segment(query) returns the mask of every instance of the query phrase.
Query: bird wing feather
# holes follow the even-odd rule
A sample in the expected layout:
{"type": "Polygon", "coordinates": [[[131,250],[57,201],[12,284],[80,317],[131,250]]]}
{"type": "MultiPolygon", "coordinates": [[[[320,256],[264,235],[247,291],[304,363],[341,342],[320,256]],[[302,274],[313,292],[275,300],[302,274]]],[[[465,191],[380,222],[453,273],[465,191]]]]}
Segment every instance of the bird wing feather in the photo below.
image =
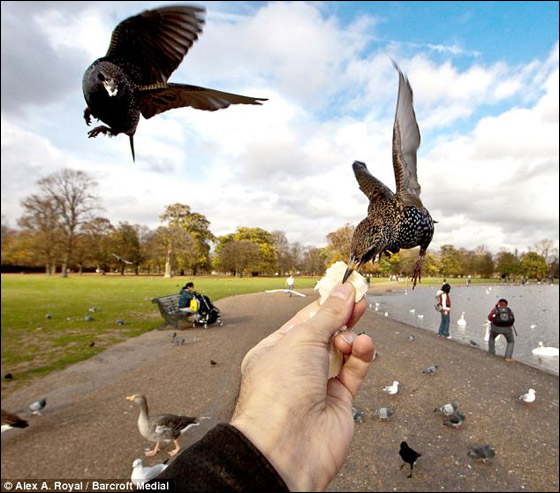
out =
{"type": "Polygon", "coordinates": [[[420,197],[421,190],[417,176],[417,151],[420,145],[421,138],[413,106],[413,93],[409,81],[404,76],[397,65],[393,63],[399,74],[399,87],[393,134],[393,164],[397,190],[397,194],[405,205],[414,205],[421,208],[423,207],[420,197]]]}
{"type": "Polygon", "coordinates": [[[193,417],[189,417],[169,414],[154,416],[152,421],[155,426],[155,433],[159,435],[172,436],[175,438],[180,435],[182,430],[190,424],[196,423],[197,419],[193,417]]]}
{"type": "Polygon", "coordinates": [[[389,188],[369,172],[365,164],[356,160],[353,164],[353,170],[360,189],[368,198],[370,200],[370,204],[379,200],[392,198],[394,194],[389,188]]]}
{"type": "Polygon", "coordinates": [[[205,8],[190,6],[170,6],[152,10],[147,10],[135,16],[129,17],[117,25],[112,34],[111,41],[106,58],[122,60],[133,65],[140,71],[137,83],[147,84],[167,81],[172,72],[177,68],[190,48],[197,39],[204,23],[205,8]]]}
{"type": "Polygon", "coordinates": [[[232,104],[247,104],[260,105],[262,101],[266,101],[266,99],[249,97],[186,84],[161,83],[139,87],[138,96],[142,115],[147,119],[151,118],[155,115],[171,109],[185,107],[192,107],[200,110],[215,111],[221,109],[226,108],[232,104]]]}

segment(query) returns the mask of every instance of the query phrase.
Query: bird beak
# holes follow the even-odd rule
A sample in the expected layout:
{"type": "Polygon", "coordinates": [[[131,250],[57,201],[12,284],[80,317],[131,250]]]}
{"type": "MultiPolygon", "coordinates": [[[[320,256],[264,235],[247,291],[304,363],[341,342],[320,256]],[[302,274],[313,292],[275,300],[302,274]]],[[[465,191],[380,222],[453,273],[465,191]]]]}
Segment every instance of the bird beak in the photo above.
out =
{"type": "Polygon", "coordinates": [[[361,262],[354,258],[352,258],[349,263],[348,267],[343,277],[343,279],[342,283],[346,282],[346,281],[350,276],[354,270],[358,269],[361,265],[361,262]]]}
{"type": "Polygon", "coordinates": [[[109,96],[113,97],[117,95],[118,91],[118,87],[114,80],[115,79],[106,79],[103,81],[103,85],[107,92],[108,92],[109,96]]]}
{"type": "Polygon", "coordinates": [[[127,396],[126,399],[132,401],[134,401],[135,397],[135,395],[129,395],[131,396],[127,396]]]}

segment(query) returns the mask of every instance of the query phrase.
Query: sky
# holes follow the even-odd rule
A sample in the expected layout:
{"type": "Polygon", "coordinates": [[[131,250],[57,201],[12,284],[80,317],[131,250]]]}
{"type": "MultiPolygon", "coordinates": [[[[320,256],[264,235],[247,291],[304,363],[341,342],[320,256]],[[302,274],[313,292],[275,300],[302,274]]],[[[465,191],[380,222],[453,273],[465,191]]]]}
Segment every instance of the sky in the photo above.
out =
{"type": "Polygon", "coordinates": [[[87,138],[81,81],[87,66],[107,52],[112,31],[119,22],[144,10],[176,2],[1,2],[1,189],[3,222],[14,228],[22,213],[21,200],[38,191],[36,181],[65,167],[85,171],[97,180],[96,194],[105,208],[97,214],[117,224],[122,221],[156,228],[166,205],[179,202],[206,216],[215,235],[229,234],[242,226],[284,231],[289,241],[309,246],[325,246],[327,234],[348,223],[355,225],[367,214],[368,199],[359,190],[351,166],[355,159],[366,163],[371,173],[395,191],[390,149],[399,77],[390,60],[394,60],[407,76],[414,91],[414,104],[422,139],[418,155],[418,175],[424,205],[437,222],[431,249],[446,244],[472,249],[483,244],[496,254],[501,249],[524,251],[544,238],[559,242],[559,85],[558,2],[197,2],[207,10],[203,33],[168,80],[269,99],[261,106],[237,105],[213,113],[186,108],[176,109],[139,122],[135,138],[136,162],[132,162],[127,136],[87,138]]]}

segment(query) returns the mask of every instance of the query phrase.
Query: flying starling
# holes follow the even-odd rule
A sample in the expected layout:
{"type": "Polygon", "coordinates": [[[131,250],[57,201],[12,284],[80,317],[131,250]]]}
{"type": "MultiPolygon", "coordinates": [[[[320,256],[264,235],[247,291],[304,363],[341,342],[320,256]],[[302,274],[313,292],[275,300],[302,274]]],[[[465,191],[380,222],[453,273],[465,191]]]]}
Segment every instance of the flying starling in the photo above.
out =
{"type": "Polygon", "coordinates": [[[348,278],[353,270],[359,269],[370,260],[374,262],[378,255],[396,253],[402,248],[407,249],[420,246],[420,254],[414,268],[413,277],[413,288],[421,278],[422,262],[434,234],[434,222],[420,199],[421,188],[417,178],[417,159],[416,154],[420,144],[420,135],[413,106],[413,95],[411,86],[396,64],[394,64],[399,74],[399,88],[393,132],[392,151],[394,172],[397,192],[393,193],[388,187],[370,173],[363,162],[354,161],[353,169],[360,188],[369,199],[368,215],[357,226],[352,239],[350,258],[343,282],[348,278]]]}
{"type": "Polygon", "coordinates": [[[133,161],[135,156],[133,139],[141,114],[147,119],[171,109],[189,106],[197,109],[211,111],[226,108],[232,104],[259,104],[266,99],[243,96],[191,85],[168,83],[168,78],[177,68],[202,31],[205,9],[199,7],[174,5],[145,11],[121,22],[113,31],[109,48],[105,56],[96,60],[86,71],[83,78],[83,91],[87,106],[84,112],[85,124],[90,125],[92,116],[109,125],[96,127],[87,133],[90,138],[102,133],[113,136],[123,133],[129,135],[133,161]]]}

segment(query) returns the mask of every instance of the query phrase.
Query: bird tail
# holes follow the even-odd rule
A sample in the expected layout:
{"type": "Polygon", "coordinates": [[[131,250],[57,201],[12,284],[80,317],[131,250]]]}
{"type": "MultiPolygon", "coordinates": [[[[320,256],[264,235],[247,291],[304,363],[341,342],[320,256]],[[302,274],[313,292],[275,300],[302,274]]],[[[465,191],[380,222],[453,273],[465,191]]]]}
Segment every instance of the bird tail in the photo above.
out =
{"type": "Polygon", "coordinates": [[[135,152],[134,148],[133,135],[131,135],[129,136],[131,149],[133,160],[134,163],[135,161],[135,152]]]}

